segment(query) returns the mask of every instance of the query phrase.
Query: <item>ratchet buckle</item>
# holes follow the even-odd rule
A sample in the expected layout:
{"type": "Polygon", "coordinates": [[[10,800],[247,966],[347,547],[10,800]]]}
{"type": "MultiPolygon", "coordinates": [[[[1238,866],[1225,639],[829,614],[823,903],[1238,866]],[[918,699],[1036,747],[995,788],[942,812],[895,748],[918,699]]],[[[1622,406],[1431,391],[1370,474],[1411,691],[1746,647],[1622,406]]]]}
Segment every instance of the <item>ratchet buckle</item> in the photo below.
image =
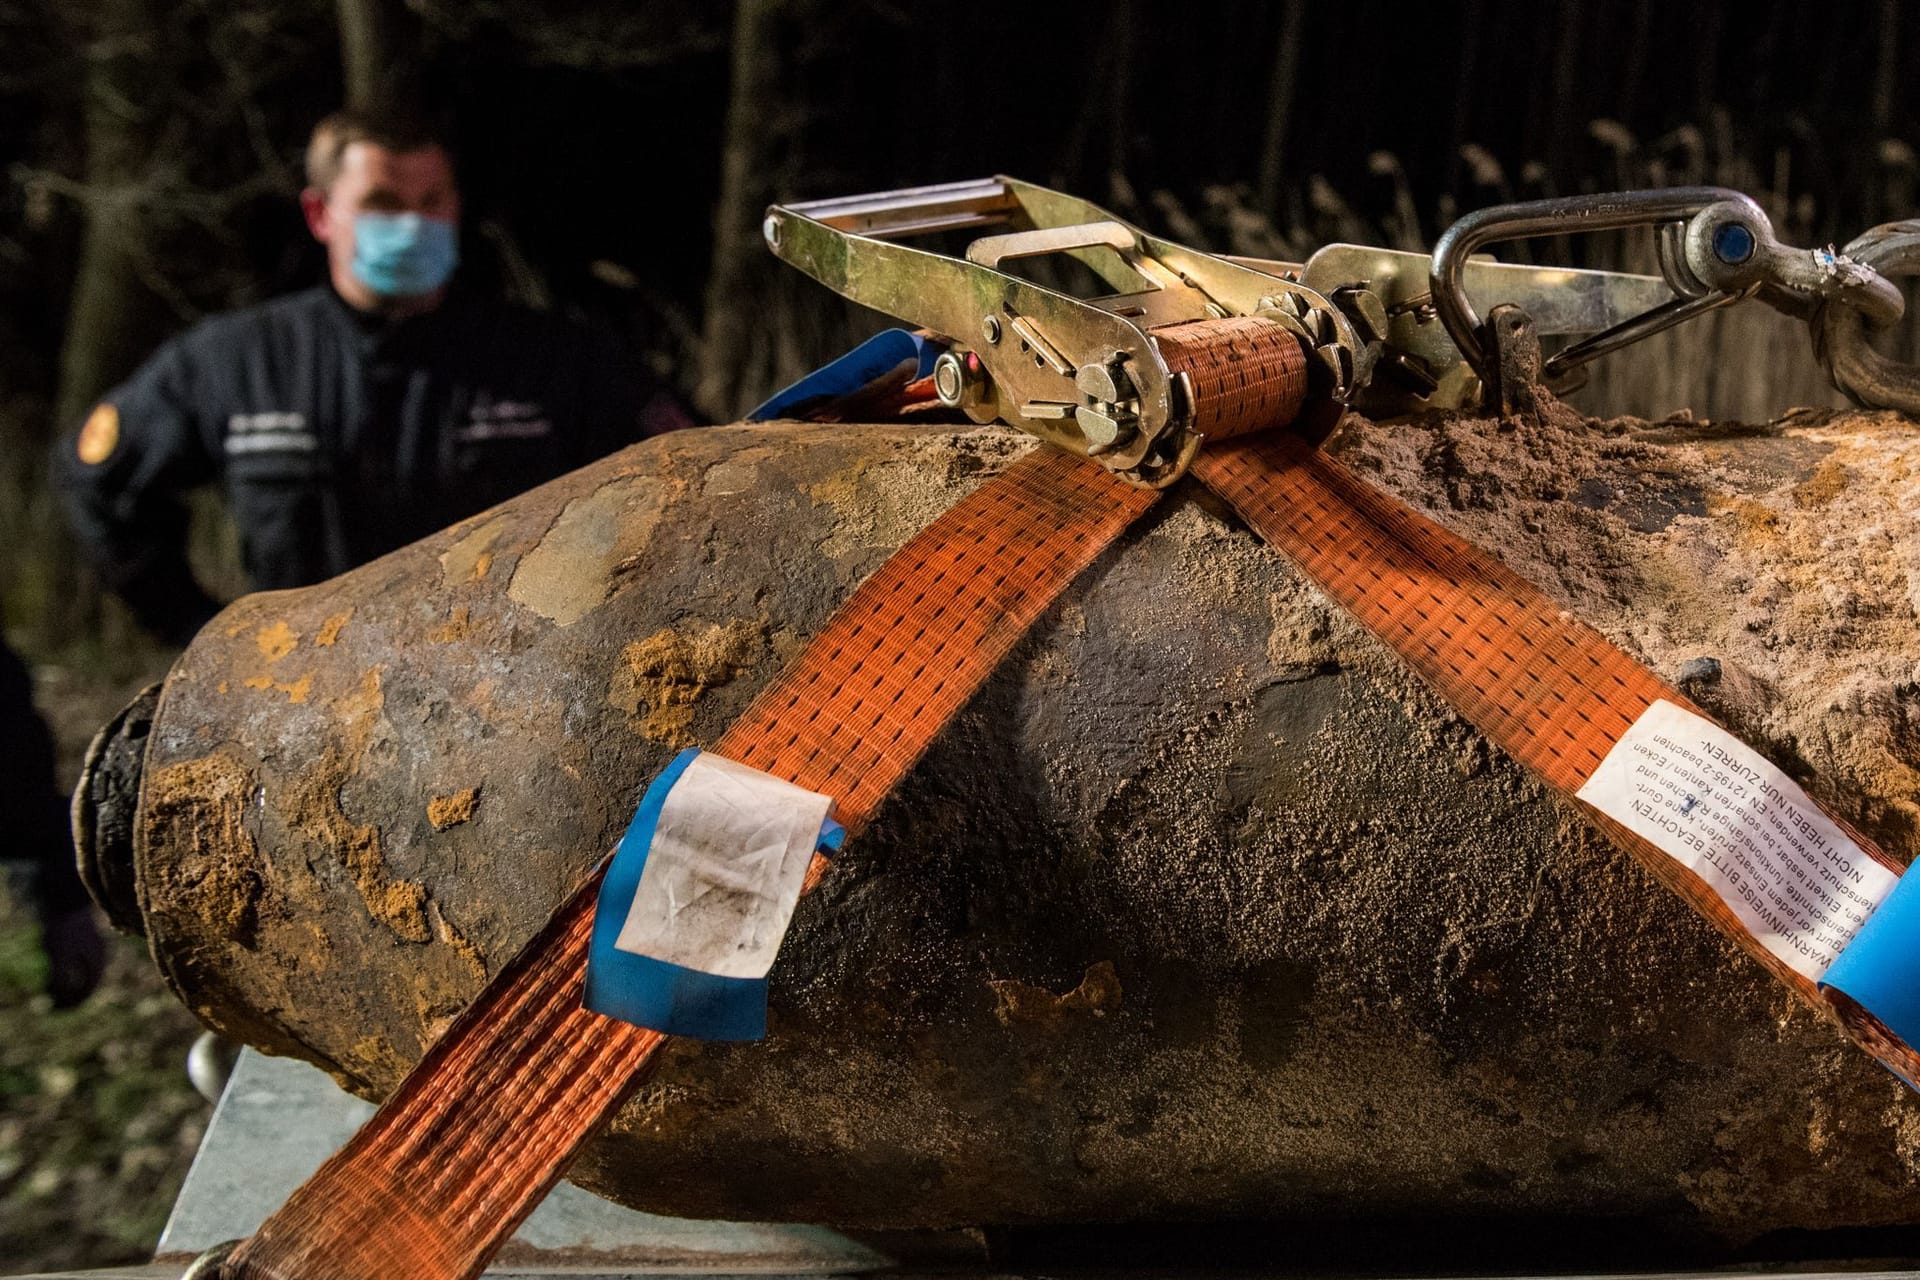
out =
{"type": "Polygon", "coordinates": [[[1191,383],[1162,358],[1153,331],[1192,321],[1256,315],[1286,326],[1309,358],[1309,430],[1324,428],[1348,405],[1379,419],[1488,402],[1501,410],[1529,404],[1535,385],[1562,392],[1580,384],[1585,363],[1708,311],[1753,297],[1812,325],[1818,350],[1841,390],[1870,406],[1920,404],[1920,376],[1876,363],[1863,335],[1900,319],[1904,297],[1876,265],[1903,275],[1920,269],[1920,223],[1894,224],[1859,239],[1859,255],[1782,245],[1757,202],[1729,188],[1695,187],[1552,199],[1483,209],[1455,222],[1428,255],[1346,244],[1326,245],[1302,264],[1216,255],[1155,236],[1086,201],[1008,177],[770,207],[762,231],[774,254],[851,300],[941,336],[949,345],[932,367],[938,399],[981,423],[998,420],[1154,488],[1181,476],[1199,449],[1191,383]],[[1506,241],[1638,227],[1654,230],[1659,276],[1494,262],[1480,250],[1506,241]],[[898,241],[987,230],[956,256],[898,241]],[[1559,337],[1571,343],[1543,358],[1540,337],[1559,337]]]}
{"type": "Polygon", "coordinates": [[[953,344],[934,364],[934,386],[941,401],[981,423],[999,420],[1076,454],[1093,458],[1133,482],[1160,488],[1181,476],[1202,442],[1192,430],[1192,393],[1183,375],[1170,372],[1150,335],[1153,328],[1195,320],[1260,314],[1289,328],[1310,355],[1311,396],[1327,406],[1343,405],[1363,373],[1354,362],[1363,349],[1347,319],[1328,299],[1296,281],[1153,236],[1084,201],[1008,177],[771,207],[762,230],[774,254],[851,300],[941,335],[953,344]],[[1015,271],[1049,256],[1071,259],[1094,284],[1085,298],[1015,271]],[[961,258],[895,242],[902,238],[1006,227],[1004,231],[971,240],[961,258]]]}

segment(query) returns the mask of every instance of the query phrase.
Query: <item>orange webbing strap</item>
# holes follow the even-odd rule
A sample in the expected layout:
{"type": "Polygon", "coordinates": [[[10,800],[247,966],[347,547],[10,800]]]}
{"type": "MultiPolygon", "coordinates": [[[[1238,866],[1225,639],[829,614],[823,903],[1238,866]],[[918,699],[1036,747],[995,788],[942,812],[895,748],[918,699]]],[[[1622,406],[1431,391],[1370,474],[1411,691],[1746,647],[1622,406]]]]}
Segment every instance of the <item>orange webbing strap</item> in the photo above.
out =
{"type": "MultiPolygon", "coordinates": [[[[1295,562],[1322,590],[1389,646],[1483,734],[1566,796],[1576,793],[1626,730],[1657,698],[1705,714],[1591,627],[1575,619],[1499,561],[1366,483],[1294,435],[1275,432],[1203,451],[1193,473],[1234,507],[1260,536],[1295,562]]],[[[1819,1005],[1824,998],[1814,984],[1762,947],[1706,883],[1646,840],[1588,807],[1585,814],[1659,879],[1804,998],[1819,1005]]],[[[1909,1080],[1920,1080],[1920,1057],[1849,999],[1825,1000],[1858,1043],[1909,1080]]],[[[1845,823],[1838,823],[1871,857],[1898,874],[1900,865],[1845,823]]]]}
{"type": "Polygon", "coordinates": [[[1299,413],[1308,389],[1308,366],[1299,341],[1287,328],[1266,318],[1241,316],[1188,322],[1153,329],[1153,338],[1170,370],[1183,373],[1188,380],[1191,415],[1190,428],[1211,444],[1292,422],[1299,413]]]}
{"type": "MultiPolygon", "coordinates": [[[[576,1152],[630,1096],[663,1036],[584,1010],[580,1000],[598,881],[595,874],[435,1045],[361,1131],[227,1258],[220,1273],[231,1280],[453,1280],[476,1275],[561,1175],[576,1152]]],[[[807,649],[724,734],[715,751],[836,799],[836,817],[857,833],[945,725],[1045,609],[1158,495],[1123,483],[1092,463],[1040,449],[986,483],[901,548],[856,590],[807,649]]]]}

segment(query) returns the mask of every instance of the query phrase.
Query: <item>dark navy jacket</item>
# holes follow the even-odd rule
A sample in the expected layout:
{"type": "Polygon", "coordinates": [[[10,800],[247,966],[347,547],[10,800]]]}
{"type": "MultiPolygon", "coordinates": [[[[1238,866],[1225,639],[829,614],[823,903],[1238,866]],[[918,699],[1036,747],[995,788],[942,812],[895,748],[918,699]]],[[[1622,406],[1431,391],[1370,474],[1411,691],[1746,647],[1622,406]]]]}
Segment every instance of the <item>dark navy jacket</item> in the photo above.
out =
{"type": "Polygon", "coordinates": [[[76,532],[113,589],[157,632],[183,642],[216,607],[186,567],[184,490],[219,480],[240,535],[245,566],[256,590],[301,586],[344,572],[648,434],[688,424],[670,397],[649,386],[633,363],[563,319],[452,293],[436,311],[395,323],[365,316],[324,286],[209,319],[167,344],[96,409],[85,427],[60,450],[58,473],[76,532]]]}

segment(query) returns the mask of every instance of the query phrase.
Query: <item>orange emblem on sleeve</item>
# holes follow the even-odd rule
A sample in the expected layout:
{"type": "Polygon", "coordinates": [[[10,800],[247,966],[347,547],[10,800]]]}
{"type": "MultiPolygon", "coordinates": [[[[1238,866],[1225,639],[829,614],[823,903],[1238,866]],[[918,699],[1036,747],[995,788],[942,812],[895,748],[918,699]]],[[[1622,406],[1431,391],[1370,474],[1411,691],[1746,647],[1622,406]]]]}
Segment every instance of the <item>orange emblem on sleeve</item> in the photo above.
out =
{"type": "Polygon", "coordinates": [[[88,465],[100,465],[112,455],[120,436],[119,413],[112,403],[103,402],[94,409],[85,422],[77,440],[77,453],[80,461],[88,465]]]}

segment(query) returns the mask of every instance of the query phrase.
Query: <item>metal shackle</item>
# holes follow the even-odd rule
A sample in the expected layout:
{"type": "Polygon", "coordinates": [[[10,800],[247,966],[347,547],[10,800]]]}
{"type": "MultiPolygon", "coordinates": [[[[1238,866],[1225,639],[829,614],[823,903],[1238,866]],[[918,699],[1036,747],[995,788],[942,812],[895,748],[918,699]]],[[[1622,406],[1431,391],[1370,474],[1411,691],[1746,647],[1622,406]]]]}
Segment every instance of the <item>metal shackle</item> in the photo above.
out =
{"type": "Polygon", "coordinates": [[[1848,253],[1837,253],[1830,248],[1803,249],[1783,244],[1774,236],[1770,220],[1753,200],[1743,196],[1715,203],[1694,215],[1678,233],[1679,263],[1663,263],[1669,284],[1677,288],[1681,278],[1691,278],[1707,292],[1742,295],[1753,292],[1778,310],[1808,320],[1821,305],[1832,302],[1859,312],[1877,327],[1896,323],[1905,312],[1904,298],[1899,289],[1880,272],[1848,253]]]}

